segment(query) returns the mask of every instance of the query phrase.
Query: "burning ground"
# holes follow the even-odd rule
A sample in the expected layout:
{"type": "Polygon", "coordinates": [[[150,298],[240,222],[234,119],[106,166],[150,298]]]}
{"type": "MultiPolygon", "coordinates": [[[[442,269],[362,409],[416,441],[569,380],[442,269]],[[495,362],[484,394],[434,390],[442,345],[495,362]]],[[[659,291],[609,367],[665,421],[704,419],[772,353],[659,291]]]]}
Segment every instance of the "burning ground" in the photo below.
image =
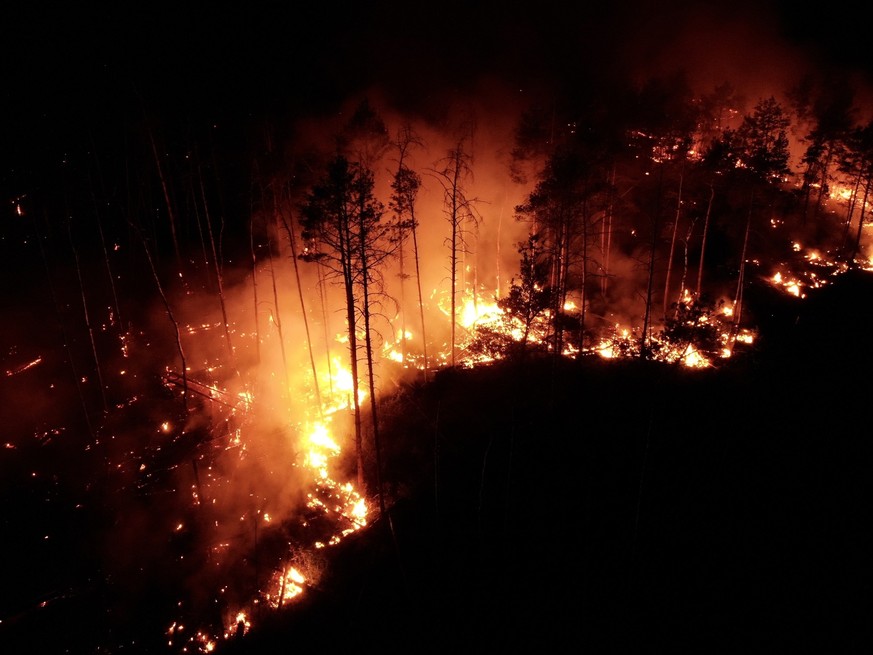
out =
{"type": "Polygon", "coordinates": [[[862,507],[870,485],[865,469],[872,453],[857,420],[870,386],[834,383],[850,379],[873,358],[870,348],[859,345],[847,359],[827,349],[840,335],[860,344],[870,309],[851,300],[871,293],[870,274],[851,274],[804,306],[776,301],[765,288],[755,300],[773,311],[767,333],[782,344],[726,371],[692,371],[628,360],[619,362],[530,360],[440,373],[429,387],[409,387],[385,402],[392,441],[391,470],[416,472],[390,483],[410,488],[392,510],[390,525],[381,521],[339,547],[329,573],[307,601],[267,620],[247,638],[228,645],[228,652],[261,653],[285,647],[341,649],[366,646],[394,652],[444,652],[455,649],[521,650],[574,648],[625,651],[641,647],[731,653],[753,648],[853,649],[865,636],[862,507]]]}
{"type": "MultiPolygon", "coordinates": [[[[385,518],[332,514],[306,504],[320,476],[306,474],[305,459],[291,446],[267,446],[247,436],[246,400],[213,391],[211,426],[172,426],[179,414],[175,383],[154,384],[146,410],[133,398],[98,429],[99,441],[74,449],[71,436],[88,427],[63,416],[65,429],[41,431],[4,449],[5,587],[3,629],[6,652],[194,652],[263,653],[286,647],[334,650],[367,646],[395,652],[441,652],[453,648],[560,648],[569,641],[583,648],[694,647],[733,653],[751,644],[852,649],[863,635],[863,501],[869,490],[869,444],[861,427],[870,387],[858,374],[873,363],[865,332],[873,283],[867,272],[855,270],[801,299],[763,281],[748,292],[766,344],[724,368],[696,370],[633,358],[561,360],[539,356],[438,372],[429,384],[409,380],[384,397],[386,486],[396,501],[385,518]]],[[[54,353],[43,349],[41,360],[15,353],[25,364],[6,373],[3,396],[34,407],[33,392],[61,383],[47,374],[54,353]]],[[[50,397],[34,419],[51,426],[61,403],[50,397]]],[[[353,466],[339,465],[332,475],[353,480],[353,466]]],[[[321,498],[334,496],[333,489],[322,486],[321,498]]]]}

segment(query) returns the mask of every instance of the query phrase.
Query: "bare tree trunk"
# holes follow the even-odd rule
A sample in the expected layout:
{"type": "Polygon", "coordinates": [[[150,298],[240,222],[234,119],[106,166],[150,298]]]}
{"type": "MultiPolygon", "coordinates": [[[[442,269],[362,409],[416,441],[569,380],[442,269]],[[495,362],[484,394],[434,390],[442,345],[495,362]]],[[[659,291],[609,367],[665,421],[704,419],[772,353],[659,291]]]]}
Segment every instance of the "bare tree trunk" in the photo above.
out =
{"type": "Polygon", "coordinates": [[[396,213],[399,224],[398,228],[401,289],[402,357],[405,363],[407,355],[406,332],[406,302],[405,283],[407,276],[405,269],[405,255],[404,250],[407,226],[404,219],[407,212],[409,217],[408,227],[411,231],[417,284],[419,311],[421,318],[422,341],[424,362],[424,377],[427,382],[428,372],[427,343],[424,316],[417,236],[417,222],[415,214],[415,202],[420,184],[420,177],[405,165],[408,149],[413,145],[423,145],[407,123],[400,130],[395,144],[398,149],[398,164],[392,187],[395,193],[392,197],[393,208],[396,213]]]}
{"type": "Polygon", "coordinates": [[[299,269],[295,235],[291,226],[280,212],[280,208],[275,209],[277,216],[281,216],[282,223],[288,235],[291,251],[291,255],[295,276],[301,313],[304,325],[315,394],[318,405],[320,418],[323,418],[323,405],[321,397],[309,325],[302,287],[299,269]]]}
{"type": "Polygon", "coordinates": [[[695,294],[696,298],[699,299],[701,294],[702,281],[704,268],[704,258],[707,241],[708,230],[710,223],[711,213],[714,197],[714,185],[710,183],[710,194],[704,221],[703,232],[701,240],[700,253],[695,294]]]}
{"type": "Polygon", "coordinates": [[[94,191],[93,181],[91,181],[91,195],[94,206],[96,223],[98,230],[103,257],[112,295],[115,312],[115,317],[119,324],[123,326],[123,320],[121,314],[120,307],[113,273],[107,249],[105,236],[102,223],[100,216],[99,204],[94,191]]]}
{"type": "Polygon", "coordinates": [[[219,255],[217,251],[210,218],[204,184],[203,183],[202,172],[200,172],[199,179],[202,202],[203,204],[207,230],[211,246],[216,275],[225,336],[227,346],[231,363],[234,370],[236,370],[235,354],[231,339],[223,285],[222,274],[219,255]]]}
{"type": "Polygon", "coordinates": [[[464,139],[462,137],[444,159],[444,168],[436,172],[444,191],[444,212],[450,224],[450,236],[444,241],[450,249],[450,269],[451,291],[450,307],[451,329],[451,366],[455,367],[457,358],[457,320],[458,316],[457,297],[458,292],[459,262],[461,255],[466,255],[465,226],[468,222],[475,226],[477,222],[474,206],[477,201],[466,196],[463,184],[467,176],[471,175],[470,164],[470,156],[464,149],[464,139]]]}
{"type": "Polygon", "coordinates": [[[500,260],[501,256],[501,233],[503,214],[503,203],[502,201],[498,217],[496,244],[496,284],[495,297],[500,298],[502,293],[501,284],[501,264],[500,260]]]}
{"type": "Polygon", "coordinates": [[[363,437],[361,421],[359,395],[358,350],[356,330],[355,304],[352,283],[352,277],[350,272],[346,272],[346,285],[345,285],[350,364],[353,389],[352,393],[354,418],[357,479],[358,488],[364,490],[365,486],[363,450],[363,437]]]}
{"type": "Polygon", "coordinates": [[[862,233],[865,216],[865,210],[870,192],[871,188],[871,182],[873,182],[873,177],[868,177],[865,184],[863,201],[861,204],[861,208],[858,225],[854,242],[853,247],[848,258],[850,262],[854,262],[859,253],[862,233]]]}
{"type": "Polygon", "coordinates": [[[579,337],[579,352],[584,351],[585,329],[587,294],[589,259],[588,255],[589,247],[589,227],[588,202],[587,199],[583,201],[582,213],[582,264],[581,285],[579,337]]]}
{"type": "Polygon", "coordinates": [[[318,275],[317,285],[319,290],[319,296],[321,308],[323,330],[329,389],[331,396],[334,392],[332,367],[333,365],[331,359],[329,325],[327,310],[326,281],[323,275],[323,271],[321,267],[317,267],[318,275]]]}
{"type": "Polygon", "coordinates": [[[173,245],[179,274],[181,275],[182,271],[182,262],[176,232],[176,224],[175,215],[165,175],[163,169],[152,129],[149,126],[148,133],[153,155],[158,173],[167,209],[173,245]]]}
{"type": "Polygon", "coordinates": [[[206,280],[207,288],[211,288],[211,274],[209,257],[207,252],[206,243],[197,196],[198,194],[194,188],[192,179],[190,190],[191,203],[195,217],[201,248],[204,266],[204,272],[206,276],[206,280]]]}
{"type": "MultiPolygon", "coordinates": [[[[382,477],[381,443],[377,410],[377,401],[374,372],[374,360],[370,321],[369,272],[367,255],[362,245],[361,253],[362,314],[364,323],[364,333],[368,383],[370,399],[371,421],[375,456],[376,480],[377,495],[379,500],[380,516],[385,516],[385,504],[382,477]]],[[[362,224],[361,231],[365,230],[362,224]]]]}
{"type": "Polygon", "coordinates": [[[852,219],[854,214],[854,210],[857,203],[857,199],[862,179],[862,170],[859,169],[849,200],[847,209],[847,213],[845,221],[845,228],[843,237],[842,250],[844,251],[848,243],[852,219]]]}
{"type": "Polygon", "coordinates": [[[563,313],[563,308],[567,300],[570,265],[571,237],[571,216],[567,215],[562,226],[562,233],[560,255],[560,273],[558,291],[556,295],[554,311],[555,330],[554,337],[554,359],[559,359],[563,351],[564,333],[560,317],[563,313]]]}
{"type": "Polygon", "coordinates": [[[422,335],[422,342],[424,365],[424,381],[428,382],[428,369],[429,365],[428,361],[426,329],[422,288],[420,269],[420,260],[417,236],[417,228],[415,218],[413,212],[412,219],[413,223],[412,230],[413,248],[415,263],[418,297],[418,301],[420,318],[422,335]]]}
{"type": "Polygon", "coordinates": [[[255,333],[256,358],[256,362],[260,364],[260,342],[259,311],[258,286],[257,281],[257,258],[255,250],[253,222],[254,224],[254,211],[250,211],[249,224],[249,243],[251,262],[252,288],[253,293],[255,333]]]}
{"type": "Polygon", "coordinates": [[[150,252],[145,239],[134,224],[130,224],[137,233],[143,246],[156,286],[165,308],[168,317],[174,329],[176,346],[180,359],[183,388],[182,393],[186,415],[189,411],[189,400],[187,370],[187,362],[182,344],[180,328],[162,286],[150,252]]]}
{"type": "Polygon", "coordinates": [[[651,356],[649,340],[649,334],[651,318],[651,311],[658,233],[660,225],[660,212],[661,196],[663,185],[663,164],[660,163],[655,208],[652,223],[652,231],[648,267],[648,276],[645,303],[644,321],[640,338],[640,358],[647,359],[651,356]]]}
{"type": "Polygon", "coordinates": [[[77,370],[66,329],[61,318],[58,300],[51,277],[51,272],[43,244],[43,241],[36,218],[33,223],[41,257],[58,326],[64,346],[72,375],[73,381],[76,387],[86,426],[91,437],[96,441],[96,433],[92,424],[88,407],[82,387],[82,379],[77,370]]]}
{"type": "Polygon", "coordinates": [[[683,243],[683,261],[682,274],[680,282],[679,296],[680,300],[686,297],[687,286],[686,288],[689,264],[689,246],[691,239],[695,222],[695,219],[692,218],[689,224],[683,243]]]}
{"type": "Polygon", "coordinates": [[[677,238],[679,221],[680,217],[682,200],[682,191],[684,174],[680,172],[677,204],[671,239],[671,243],[667,262],[663,303],[663,314],[666,319],[670,295],[670,285],[673,260],[677,238]]]}
{"type": "Polygon", "coordinates": [[[608,291],[608,285],[610,274],[610,266],[611,246],[615,197],[615,165],[613,165],[609,190],[609,196],[608,205],[605,218],[605,226],[602,232],[602,242],[601,249],[604,254],[603,275],[601,279],[601,294],[605,298],[608,291]]]}
{"type": "Polygon", "coordinates": [[[401,360],[405,367],[407,360],[406,333],[406,296],[405,289],[407,276],[405,270],[404,245],[405,241],[403,233],[403,228],[399,226],[398,231],[398,256],[400,287],[400,317],[401,321],[400,334],[400,338],[401,360]]]}
{"type": "Polygon", "coordinates": [[[91,324],[85,290],[85,285],[82,276],[79,256],[72,237],[71,224],[68,220],[67,225],[68,237],[75,264],[81,297],[84,321],[89,336],[101,398],[104,412],[108,412],[109,407],[106,397],[99,356],[95,340],[93,327],[91,324]]]}
{"type": "Polygon", "coordinates": [[[742,317],[742,308],[746,263],[752,213],[752,207],[753,199],[750,197],[749,209],[748,213],[741,256],[740,268],[734,302],[734,324],[732,338],[735,338],[740,328],[742,317]]]}
{"type": "MultiPolygon", "coordinates": [[[[457,320],[456,297],[458,254],[458,246],[460,226],[460,219],[458,215],[458,200],[457,196],[460,171],[460,161],[455,162],[452,180],[451,207],[450,213],[451,231],[450,271],[451,283],[451,307],[450,311],[451,323],[451,366],[454,367],[456,363],[456,328],[457,320]]],[[[459,151],[456,158],[460,157],[459,151]]]]}
{"type": "Polygon", "coordinates": [[[288,365],[280,310],[279,305],[276,278],[272,256],[270,258],[270,270],[272,281],[272,287],[275,315],[273,319],[276,326],[279,338],[280,347],[280,351],[282,362],[283,376],[285,383],[285,390],[287,394],[290,389],[290,379],[288,371],[288,365]]]}

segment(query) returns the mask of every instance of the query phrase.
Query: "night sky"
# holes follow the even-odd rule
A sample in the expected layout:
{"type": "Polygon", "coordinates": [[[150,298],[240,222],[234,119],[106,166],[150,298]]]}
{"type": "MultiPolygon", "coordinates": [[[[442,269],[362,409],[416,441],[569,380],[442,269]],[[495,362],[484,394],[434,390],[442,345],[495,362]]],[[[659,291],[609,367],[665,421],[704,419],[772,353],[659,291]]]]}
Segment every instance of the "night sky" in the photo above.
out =
{"type": "Polygon", "coordinates": [[[308,5],[268,2],[219,10],[207,6],[140,3],[122,6],[27,5],[5,9],[2,45],[4,194],[21,189],[18,171],[88,140],[112,139],[113,125],[141,114],[144,108],[171,122],[257,121],[266,116],[279,120],[304,113],[332,111],[342,99],[378,84],[399,106],[423,111],[446,93],[474,93],[482,77],[495,77],[518,89],[552,88],[601,83],[615,75],[627,76],[656,69],[685,68],[709,86],[730,78],[736,86],[770,84],[770,90],[800,67],[864,71],[869,83],[871,55],[845,15],[835,12],[804,12],[794,3],[735,2],[715,8],[706,3],[676,1],[665,3],[605,3],[564,7],[562,3],[355,3],[321,2],[308,5]]]}

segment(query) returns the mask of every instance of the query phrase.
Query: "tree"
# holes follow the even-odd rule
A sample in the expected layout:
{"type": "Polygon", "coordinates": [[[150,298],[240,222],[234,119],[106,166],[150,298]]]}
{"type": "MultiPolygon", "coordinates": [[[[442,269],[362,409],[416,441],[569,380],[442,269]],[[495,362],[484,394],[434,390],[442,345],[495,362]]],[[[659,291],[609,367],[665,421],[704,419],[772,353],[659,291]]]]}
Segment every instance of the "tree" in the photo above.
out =
{"type": "Polygon", "coordinates": [[[377,162],[383,155],[390,144],[388,131],[381,117],[366,98],[359,102],[347,123],[336,137],[337,151],[344,153],[350,160],[355,161],[365,168],[372,170],[377,162]]]}
{"type": "Polygon", "coordinates": [[[831,78],[823,87],[816,89],[812,83],[796,87],[791,97],[798,115],[807,118],[812,123],[810,131],[802,138],[808,144],[801,161],[804,165],[802,193],[804,201],[802,221],[806,223],[810,210],[810,198],[812,189],[817,188],[815,204],[812,212],[814,217],[819,217],[825,198],[829,192],[833,168],[844,152],[844,144],[854,125],[854,92],[844,78],[831,78]]]}
{"type": "Polygon", "coordinates": [[[728,135],[734,149],[726,157],[735,161],[734,171],[740,174],[748,190],[748,201],[734,305],[734,331],[739,328],[742,318],[742,304],[750,237],[757,205],[770,210],[777,194],[781,192],[781,185],[790,173],[787,131],[790,122],[780,104],[772,96],[759,100],[752,114],[745,116],[735,135],[728,135]]]}
{"type": "Polygon", "coordinates": [[[391,185],[392,191],[389,207],[394,212],[397,229],[397,250],[399,258],[401,286],[401,316],[404,321],[402,332],[403,355],[405,360],[406,355],[405,304],[404,283],[407,276],[404,269],[404,244],[410,234],[412,238],[413,253],[417,286],[419,311],[424,364],[424,377],[427,382],[428,369],[427,342],[421,281],[417,231],[418,223],[415,212],[415,203],[421,184],[421,176],[407,166],[408,151],[414,145],[422,145],[408,124],[399,129],[397,140],[393,143],[398,151],[397,167],[391,185]]]}
{"type": "Polygon", "coordinates": [[[845,151],[840,162],[840,168],[843,173],[854,176],[855,180],[845,226],[845,230],[841,250],[844,256],[850,263],[854,262],[859,253],[862,233],[868,200],[873,189],[873,120],[863,126],[854,128],[845,140],[845,151]],[[853,210],[856,205],[860,206],[857,228],[854,235],[850,234],[853,210]]]}
{"type": "Polygon", "coordinates": [[[665,265],[663,309],[666,315],[675,252],[682,213],[685,174],[689,156],[694,148],[696,131],[700,121],[700,108],[693,95],[686,75],[682,70],[671,75],[652,78],[631,94],[628,103],[633,110],[628,120],[629,144],[643,170],[639,170],[640,182],[636,198],[641,217],[646,219],[649,239],[645,263],[647,280],[644,301],[644,312],[639,351],[641,357],[650,357],[650,332],[652,321],[652,307],[655,300],[656,278],[662,270],[657,264],[661,258],[662,229],[670,228],[669,250],[665,265]],[[674,221],[665,221],[662,215],[675,182],[676,193],[674,221]]]}
{"type": "Polygon", "coordinates": [[[516,207],[516,219],[531,223],[531,234],[535,237],[548,269],[547,286],[550,290],[550,345],[556,357],[563,352],[564,334],[568,322],[564,308],[571,290],[579,290],[581,298],[578,330],[581,348],[589,273],[592,268],[591,253],[598,221],[604,217],[609,197],[609,188],[605,163],[598,148],[578,140],[571,145],[558,149],[549,159],[539,181],[524,203],[516,207]]]}
{"type": "Polygon", "coordinates": [[[364,489],[363,435],[359,394],[360,390],[359,349],[364,348],[370,400],[371,418],[376,459],[376,483],[381,512],[385,509],[381,480],[381,461],[375,385],[372,320],[378,304],[377,298],[382,288],[381,267],[393,253],[395,244],[390,234],[397,229],[390,222],[383,222],[384,207],[373,195],[373,173],[361,164],[351,162],[339,153],[329,163],[324,177],[310,192],[302,209],[302,236],[307,245],[301,256],[303,260],[318,262],[343,289],[349,345],[349,356],[353,385],[353,405],[358,483],[364,489]]]}
{"type": "Polygon", "coordinates": [[[749,171],[754,179],[767,184],[779,184],[790,172],[789,162],[790,156],[787,133],[790,122],[782,107],[773,96],[759,100],[751,115],[746,115],[736,133],[735,143],[738,167],[749,171]]]}
{"type": "Polygon", "coordinates": [[[472,177],[472,156],[467,149],[466,136],[461,136],[456,144],[437,165],[433,172],[443,189],[444,215],[450,226],[450,235],[446,238],[445,243],[449,249],[450,302],[451,350],[450,362],[453,367],[456,363],[457,345],[456,331],[457,325],[457,302],[459,263],[463,255],[469,252],[469,239],[472,232],[478,225],[480,218],[476,205],[478,200],[467,196],[467,186],[472,177]]]}
{"type": "Polygon", "coordinates": [[[715,140],[719,139],[724,130],[729,128],[731,121],[742,111],[745,100],[728,81],[714,87],[711,92],[702,96],[699,103],[699,122],[698,133],[699,141],[696,149],[701,152],[705,152],[715,140]]]}
{"type": "Polygon", "coordinates": [[[523,326],[521,342],[523,350],[527,345],[532,325],[551,304],[551,289],[548,285],[549,261],[540,242],[540,235],[530,234],[526,242],[518,244],[518,251],[521,256],[519,276],[512,280],[507,297],[499,300],[497,305],[509,316],[517,319],[523,326]]]}

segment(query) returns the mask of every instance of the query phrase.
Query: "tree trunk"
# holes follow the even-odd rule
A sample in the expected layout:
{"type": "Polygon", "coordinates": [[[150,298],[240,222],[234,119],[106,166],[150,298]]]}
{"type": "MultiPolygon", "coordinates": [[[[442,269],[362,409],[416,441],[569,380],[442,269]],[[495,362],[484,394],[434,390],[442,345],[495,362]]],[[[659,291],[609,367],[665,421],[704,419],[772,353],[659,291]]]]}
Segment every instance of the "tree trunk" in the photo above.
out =
{"type": "Polygon", "coordinates": [[[83,280],[78,252],[73,241],[71,228],[71,224],[68,220],[67,229],[70,246],[73,254],[77,276],[81,297],[84,321],[88,333],[94,361],[95,367],[104,413],[108,412],[109,408],[106,396],[99,355],[94,335],[94,330],[90,318],[85,290],[85,285],[83,280]]]}
{"type": "Polygon", "coordinates": [[[422,336],[422,342],[424,365],[424,381],[428,382],[428,368],[427,341],[422,288],[420,269],[420,260],[417,236],[417,227],[415,217],[413,212],[412,217],[412,228],[413,248],[417,283],[418,299],[422,336]]]}
{"type": "Polygon", "coordinates": [[[864,190],[864,196],[861,208],[858,225],[853,246],[848,259],[851,264],[859,254],[863,227],[865,216],[865,210],[873,181],[873,176],[868,176],[865,183],[864,190]]]}
{"type": "Polygon", "coordinates": [[[249,243],[251,262],[251,269],[254,312],[255,334],[255,343],[256,363],[260,364],[260,342],[259,309],[257,275],[257,259],[255,250],[253,222],[254,222],[254,211],[250,211],[249,224],[249,243]]]}
{"type": "Polygon", "coordinates": [[[648,275],[643,326],[640,338],[640,358],[647,359],[651,356],[649,340],[651,309],[654,281],[655,264],[658,234],[660,224],[659,220],[661,196],[663,183],[663,164],[659,164],[659,172],[655,206],[652,224],[652,233],[648,266],[648,275]]]}
{"type": "Polygon", "coordinates": [[[451,232],[450,272],[451,284],[451,302],[450,306],[451,326],[451,366],[454,367],[456,363],[456,331],[457,317],[456,298],[459,233],[460,229],[458,211],[458,188],[460,172],[460,152],[456,150],[451,189],[451,208],[450,212],[451,232]]]}
{"type": "Polygon", "coordinates": [[[704,221],[703,232],[701,242],[695,296],[699,300],[701,294],[701,290],[704,267],[704,258],[707,242],[707,238],[710,221],[711,213],[714,197],[714,185],[710,183],[710,194],[704,221]]]}
{"type": "MultiPolygon", "coordinates": [[[[364,335],[368,385],[370,398],[371,420],[375,456],[376,480],[376,487],[380,510],[380,517],[385,515],[385,505],[382,481],[381,445],[377,409],[377,402],[374,371],[374,361],[371,332],[370,317],[369,277],[370,273],[367,255],[362,238],[362,245],[360,254],[362,298],[362,315],[364,323],[364,335]]],[[[361,220],[361,231],[366,230],[361,220]]]]}
{"type": "Polygon", "coordinates": [[[180,359],[181,372],[183,385],[183,389],[182,393],[184,404],[185,413],[188,414],[189,410],[187,367],[187,363],[186,358],[182,344],[180,328],[162,286],[150,252],[144,238],[136,227],[134,226],[139,236],[145,252],[156,286],[165,308],[168,317],[174,329],[176,346],[180,359]]]}
{"type": "Polygon", "coordinates": [[[732,342],[738,333],[742,318],[742,308],[746,263],[753,205],[753,195],[750,200],[745,231],[738,279],[734,302],[734,325],[731,337],[732,342]]]}
{"type": "MultiPolygon", "coordinates": [[[[288,235],[291,252],[291,258],[293,265],[298,293],[301,314],[305,330],[308,351],[313,381],[314,389],[319,410],[320,417],[323,418],[323,405],[321,397],[311,337],[299,270],[295,236],[292,228],[282,215],[282,223],[288,235]]],[[[278,207],[275,208],[277,218],[281,215],[278,207]]]]}
{"type": "Polygon", "coordinates": [[[207,231],[210,241],[217,280],[220,305],[222,314],[225,337],[232,369],[237,370],[234,350],[231,339],[223,285],[222,273],[218,253],[216,246],[211,223],[202,175],[202,171],[199,171],[199,181],[202,201],[203,205],[207,231]]]}
{"type": "Polygon", "coordinates": [[[167,208],[173,246],[177,264],[178,274],[182,275],[182,262],[176,232],[176,224],[175,215],[165,175],[163,169],[152,129],[149,126],[148,133],[153,155],[167,208]]]}
{"type": "Polygon", "coordinates": [[[859,169],[853,189],[849,200],[841,251],[844,252],[848,246],[849,242],[852,218],[854,214],[854,210],[857,203],[857,199],[862,180],[862,170],[859,169]]]}
{"type": "Polygon", "coordinates": [[[671,243],[666,268],[665,285],[663,303],[663,314],[665,319],[667,317],[670,295],[670,285],[673,260],[677,238],[679,222],[681,213],[682,194],[684,174],[680,172],[677,203],[675,217],[672,232],[671,243]]]}
{"type": "Polygon", "coordinates": [[[285,388],[282,396],[285,397],[290,393],[290,382],[283,330],[278,298],[278,294],[275,271],[272,257],[270,257],[270,271],[272,283],[273,301],[275,315],[273,321],[276,326],[279,339],[280,351],[282,364],[283,376],[285,383],[285,388]]]}

